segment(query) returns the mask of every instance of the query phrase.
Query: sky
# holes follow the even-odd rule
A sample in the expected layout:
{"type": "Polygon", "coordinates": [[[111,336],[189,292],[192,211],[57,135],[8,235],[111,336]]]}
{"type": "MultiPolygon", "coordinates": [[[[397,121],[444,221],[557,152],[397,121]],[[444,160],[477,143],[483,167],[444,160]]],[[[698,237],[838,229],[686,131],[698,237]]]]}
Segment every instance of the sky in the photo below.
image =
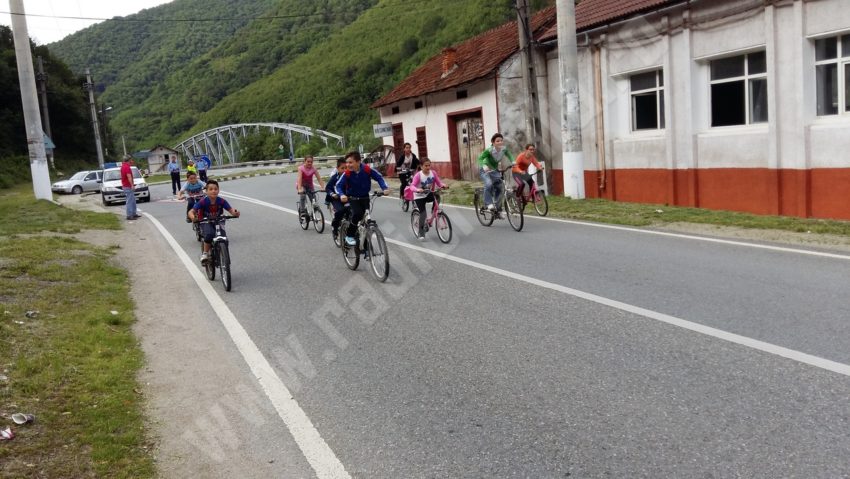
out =
{"type": "MultiPolygon", "coordinates": [[[[141,10],[170,2],[172,0],[23,0],[26,15],[34,14],[55,17],[81,17],[105,19],[137,13],[141,10]]],[[[44,44],[51,43],[86,27],[99,22],[101,20],[83,20],[71,18],[51,18],[32,16],[27,16],[28,35],[38,44],[44,44]]],[[[11,27],[10,9],[9,0],[0,0],[0,24],[11,27]]]]}

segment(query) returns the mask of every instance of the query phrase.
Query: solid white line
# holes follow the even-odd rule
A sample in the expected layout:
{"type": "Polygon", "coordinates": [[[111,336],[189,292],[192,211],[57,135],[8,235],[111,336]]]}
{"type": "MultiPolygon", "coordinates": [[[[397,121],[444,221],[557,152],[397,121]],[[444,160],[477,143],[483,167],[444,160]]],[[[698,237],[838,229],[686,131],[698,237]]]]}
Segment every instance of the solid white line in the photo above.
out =
{"type": "Polygon", "coordinates": [[[199,269],[164,226],[149,213],[143,215],[151,220],[183,263],[207,299],[244,359],[290,432],[307,460],[319,478],[350,478],[343,465],[318,432],[307,415],[281,380],[270,364],[231,311],[199,269]]]}
{"type": "MultiPolygon", "coordinates": [[[[699,324],[676,317],[571,288],[491,266],[393,239],[385,238],[386,242],[460,264],[531,284],[630,313],[719,339],[819,368],[850,377],[850,365],[837,362],[762,341],[699,324]]],[[[266,202],[228,192],[228,196],[293,214],[298,212],[266,202]]]]}
{"type": "MultiPolygon", "coordinates": [[[[613,230],[642,234],[654,235],[720,244],[752,248],[787,253],[799,254],[820,257],[850,261],[850,255],[846,255],[817,251],[767,245],[700,236],[643,229],[614,225],[578,221],[574,220],[526,215],[525,218],[546,221],[613,230]]],[[[466,206],[443,203],[442,207],[468,210],[474,212],[474,208],[466,206]]],[[[388,199],[399,199],[394,197],[382,197],[388,199]]]]}

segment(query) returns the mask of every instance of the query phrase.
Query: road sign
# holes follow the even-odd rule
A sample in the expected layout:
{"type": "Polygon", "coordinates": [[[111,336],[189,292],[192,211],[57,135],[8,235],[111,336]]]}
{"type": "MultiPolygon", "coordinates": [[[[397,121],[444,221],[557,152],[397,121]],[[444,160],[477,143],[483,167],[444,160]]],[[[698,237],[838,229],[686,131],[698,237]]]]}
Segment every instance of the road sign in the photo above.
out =
{"type": "Polygon", "coordinates": [[[376,138],[380,138],[392,136],[392,123],[383,123],[379,124],[373,124],[373,133],[376,138]]]}
{"type": "Polygon", "coordinates": [[[56,148],[56,147],[52,140],[47,135],[43,133],[43,138],[46,151],[47,150],[52,150],[56,148]]]}

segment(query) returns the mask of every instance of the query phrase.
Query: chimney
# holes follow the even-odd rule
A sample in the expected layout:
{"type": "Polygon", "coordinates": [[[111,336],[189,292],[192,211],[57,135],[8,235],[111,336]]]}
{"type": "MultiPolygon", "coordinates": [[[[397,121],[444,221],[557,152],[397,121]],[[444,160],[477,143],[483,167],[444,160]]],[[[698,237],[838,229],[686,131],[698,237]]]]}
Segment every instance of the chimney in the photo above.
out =
{"type": "Polygon", "coordinates": [[[442,63],[442,71],[444,77],[450,73],[455,66],[456,62],[456,50],[453,48],[444,48],[442,51],[443,56],[442,63]]]}

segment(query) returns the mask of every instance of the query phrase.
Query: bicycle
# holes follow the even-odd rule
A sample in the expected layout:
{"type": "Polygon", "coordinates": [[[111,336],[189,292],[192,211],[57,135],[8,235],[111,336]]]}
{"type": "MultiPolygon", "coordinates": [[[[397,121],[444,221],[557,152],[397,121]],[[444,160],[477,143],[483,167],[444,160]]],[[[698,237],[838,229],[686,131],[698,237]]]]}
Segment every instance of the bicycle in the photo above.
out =
{"type": "MultiPolygon", "coordinates": [[[[524,194],[521,196],[522,208],[525,209],[526,205],[531,202],[533,203],[537,215],[542,217],[548,215],[548,202],[545,190],[539,189],[537,187],[537,182],[535,178],[537,172],[533,165],[529,166],[528,174],[531,179],[531,186],[528,190],[528,194],[524,194]]],[[[517,186],[521,186],[516,179],[517,186]]],[[[524,189],[529,185],[526,184],[524,189]]]]}
{"type": "Polygon", "coordinates": [[[202,233],[200,227],[197,222],[193,222],[188,218],[188,214],[192,209],[195,203],[196,202],[204,197],[204,193],[200,193],[196,194],[187,195],[185,199],[187,203],[187,213],[186,221],[192,223],[192,228],[195,235],[197,241],[200,242],[203,240],[202,233]]]}
{"type": "Polygon", "coordinates": [[[299,222],[303,230],[307,230],[312,222],[316,232],[320,234],[323,233],[325,227],[324,216],[322,211],[317,201],[316,200],[315,191],[307,189],[302,195],[306,195],[309,200],[309,206],[305,205],[305,210],[301,212],[301,202],[297,202],[296,210],[299,210],[299,222]]]}
{"type": "Polygon", "coordinates": [[[510,167],[490,172],[494,187],[501,186],[500,192],[494,200],[495,210],[486,209],[486,205],[482,205],[482,197],[484,193],[484,187],[479,187],[474,190],[474,205],[477,218],[482,225],[487,227],[491,226],[496,218],[502,219],[502,208],[507,214],[507,218],[510,225],[514,230],[518,232],[522,230],[524,223],[524,218],[523,209],[516,197],[514,190],[505,188],[504,174],[510,167]],[[497,172],[501,175],[493,178],[492,174],[497,172]]]}
{"type": "MultiPolygon", "coordinates": [[[[231,279],[229,248],[229,241],[222,227],[227,220],[237,219],[237,216],[219,216],[219,217],[200,220],[194,223],[203,224],[215,224],[215,233],[210,251],[210,255],[204,267],[208,279],[212,281],[215,280],[216,268],[220,269],[220,276],[224,287],[226,291],[230,291],[232,286],[231,279]]],[[[203,243],[200,251],[204,252],[203,243]]]]}
{"type": "MultiPolygon", "coordinates": [[[[334,244],[337,248],[340,248],[344,242],[344,234],[342,233],[341,224],[336,235],[332,237],[334,244]]],[[[336,212],[331,201],[327,205],[328,212],[330,217],[333,218],[336,212]]],[[[346,210],[342,220],[345,220],[350,214],[350,209],[344,205],[342,209],[346,210]]],[[[338,197],[335,198],[338,199],[338,197]]]]}
{"type": "Polygon", "coordinates": [[[406,168],[402,168],[397,171],[397,173],[400,180],[399,196],[401,209],[403,212],[407,212],[410,207],[410,201],[404,198],[404,190],[406,186],[410,184],[410,179],[415,172],[413,170],[406,168]],[[403,175],[406,175],[408,180],[406,185],[401,179],[403,175]]]}
{"type": "MultiPolygon", "coordinates": [[[[431,215],[429,218],[426,211],[425,232],[429,231],[432,224],[436,222],[436,228],[438,236],[441,242],[448,244],[452,238],[452,229],[451,222],[441,207],[441,199],[439,191],[432,191],[434,198],[431,215]]],[[[414,200],[413,210],[411,213],[411,217],[410,221],[412,230],[415,237],[418,237],[419,231],[419,223],[421,214],[414,200]]]]}
{"type": "MultiPolygon", "coordinates": [[[[383,196],[383,192],[376,191],[365,197],[349,197],[349,201],[370,200],[370,206],[365,212],[363,218],[357,226],[357,231],[355,237],[355,245],[350,246],[342,239],[341,246],[342,254],[347,267],[352,270],[356,270],[359,265],[361,252],[368,254],[366,260],[370,262],[372,271],[378,281],[385,282],[388,277],[390,268],[388,251],[384,237],[376,222],[370,215],[374,205],[375,198],[383,196]],[[360,241],[363,237],[363,249],[360,241]]],[[[350,217],[343,217],[338,236],[342,237],[348,229],[350,222],[350,217]]]]}

